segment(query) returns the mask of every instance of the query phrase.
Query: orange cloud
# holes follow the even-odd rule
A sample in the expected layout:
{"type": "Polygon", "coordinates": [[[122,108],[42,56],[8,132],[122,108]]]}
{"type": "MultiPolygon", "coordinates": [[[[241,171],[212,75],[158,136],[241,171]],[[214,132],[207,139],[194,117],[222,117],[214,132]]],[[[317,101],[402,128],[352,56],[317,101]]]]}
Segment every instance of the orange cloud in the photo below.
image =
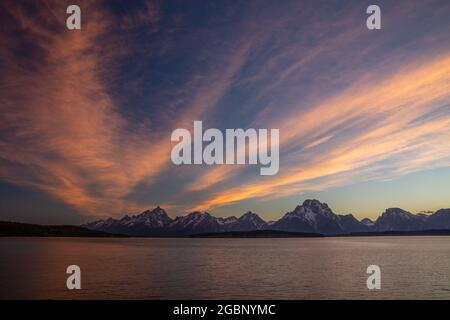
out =
{"type": "MultiPolygon", "coordinates": [[[[111,26],[112,20],[97,3],[85,1],[81,5],[85,13],[89,12],[83,23],[81,31],[69,31],[65,29],[65,15],[58,14],[52,21],[58,28],[41,22],[42,11],[35,15],[26,15],[20,5],[12,5],[7,9],[17,23],[17,28],[31,41],[42,58],[29,68],[11,53],[18,41],[6,41],[2,51],[8,59],[8,65],[3,76],[8,81],[0,88],[1,94],[2,130],[8,132],[1,141],[0,156],[3,160],[0,169],[2,179],[16,184],[34,187],[47,192],[87,213],[109,213],[129,209],[134,205],[121,200],[137,182],[146,177],[154,176],[165,163],[166,158],[160,155],[170,147],[169,142],[155,144],[149,138],[152,133],[144,129],[130,130],[107,91],[104,78],[108,76],[107,63],[115,57],[109,53],[104,54],[97,43],[111,26]]],[[[65,9],[64,5],[55,3],[44,10],[65,9]]]]}
{"type": "MultiPolygon", "coordinates": [[[[140,182],[150,183],[170,164],[171,135],[153,131],[151,127],[135,127],[124,118],[108,91],[108,78],[115,75],[109,70],[110,64],[119,55],[126,54],[121,47],[116,48],[110,43],[106,44],[108,51],[104,50],[103,39],[111,34],[115,21],[98,1],[84,1],[79,4],[84,13],[81,31],[68,31],[65,27],[65,3],[56,1],[44,7],[36,7],[36,14],[28,15],[20,4],[9,4],[6,9],[16,25],[1,40],[1,54],[7,61],[7,67],[3,72],[4,83],[0,88],[0,108],[2,120],[0,130],[7,132],[0,141],[0,178],[11,183],[43,190],[85,213],[100,215],[139,210],[140,206],[125,198],[140,182]],[[33,63],[14,54],[15,47],[20,41],[32,43],[39,60],[33,63]],[[24,33],[24,39],[13,39],[14,32],[24,33]],[[48,23],[41,23],[44,16],[48,23]]],[[[217,71],[209,75],[211,79],[192,94],[192,102],[169,122],[174,127],[181,127],[189,125],[214,105],[226,92],[234,76],[245,60],[251,46],[247,43],[232,53],[217,71]]],[[[144,9],[150,16],[138,12],[138,19],[124,18],[120,27],[127,29],[136,23],[148,23],[155,24],[160,20],[158,8],[148,4],[144,9]]]]}
{"type": "Polygon", "coordinates": [[[326,152],[313,154],[306,162],[281,167],[280,174],[273,179],[258,178],[256,182],[251,182],[219,193],[196,206],[194,210],[204,210],[251,198],[272,198],[309,190],[315,190],[330,186],[329,181],[313,182],[314,179],[332,177],[338,174],[347,173],[347,179],[341,177],[334,186],[350,182],[355,173],[372,172],[370,166],[379,166],[378,162],[389,159],[397,174],[405,174],[419,169],[450,165],[450,114],[414,124],[414,121],[423,117],[448,103],[450,90],[450,56],[443,56],[429,63],[414,68],[410,66],[386,77],[383,81],[376,83],[368,81],[356,84],[341,94],[311,108],[309,112],[291,115],[274,124],[281,129],[281,147],[303,140],[311,141],[306,148],[300,149],[299,153],[288,155],[290,163],[295,162],[295,157],[323,143],[328,143],[326,152]],[[369,123],[373,118],[373,125],[342,142],[333,141],[333,136],[320,137],[330,128],[337,127],[348,122],[356,123],[362,119],[369,123]]]}

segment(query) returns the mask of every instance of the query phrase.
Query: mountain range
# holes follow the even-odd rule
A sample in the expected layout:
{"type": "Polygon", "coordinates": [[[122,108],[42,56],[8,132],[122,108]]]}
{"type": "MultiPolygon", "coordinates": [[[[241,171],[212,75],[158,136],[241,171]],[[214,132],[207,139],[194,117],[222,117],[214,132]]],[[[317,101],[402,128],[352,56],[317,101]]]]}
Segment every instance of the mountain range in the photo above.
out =
{"type": "Polygon", "coordinates": [[[388,208],[374,221],[366,218],[361,220],[356,219],[352,214],[342,215],[335,214],[326,204],[316,200],[305,200],[303,204],[299,205],[292,211],[287,213],[278,220],[267,222],[260,218],[256,213],[248,212],[238,218],[234,216],[223,218],[213,216],[207,212],[193,212],[184,216],[179,216],[173,219],[169,217],[166,211],[160,207],[145,211],[140,214],[131,216],[127,215],[120,219],[109,218],[88,223],[81,226],[94,230],[117,234],[123,234],[133,236],[183,236],[206,233],[215,233],[241,231],[272,230],[291,232],[317,233],[325,235],[334,235],[370,232],[441,230],[450,229],[450,209],[441,209],[431,214],[413,214],[399,208],[388,208]]]}

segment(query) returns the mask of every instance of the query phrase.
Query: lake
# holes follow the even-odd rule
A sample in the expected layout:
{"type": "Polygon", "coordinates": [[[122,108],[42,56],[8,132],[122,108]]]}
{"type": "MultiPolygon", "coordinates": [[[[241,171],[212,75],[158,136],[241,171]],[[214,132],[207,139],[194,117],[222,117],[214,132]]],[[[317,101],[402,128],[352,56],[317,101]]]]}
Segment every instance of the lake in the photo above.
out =
{"type": "Polygon", "coordinates": [[[7,299],[437,299],[450,299],[450,237],[423,236],[419,237],[364,237],[342,238],[228,239],[149,238],[0,238],[0,299],[7,299]],[[81,290],[67,290],[66,285],[66,267],[73,264],[81,267],[81,290]],[[366,286],[366,267],[373,264],[381,267],[381,290],[368,290],[366,286]]]}

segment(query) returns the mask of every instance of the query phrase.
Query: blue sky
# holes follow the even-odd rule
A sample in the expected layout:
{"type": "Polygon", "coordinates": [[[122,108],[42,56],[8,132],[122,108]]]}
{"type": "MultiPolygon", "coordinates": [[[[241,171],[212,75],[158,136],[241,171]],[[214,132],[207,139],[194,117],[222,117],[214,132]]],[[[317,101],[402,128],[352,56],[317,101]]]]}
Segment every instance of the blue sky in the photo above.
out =
{"type": "Polygon", "coordinates": [[[118,216],[161,205],[173,216],[196,210],[208,211],[220,216],[239,215],[252,209],[268,220],[275,219],[308,197],[327,202],[337,213],[352,213],[359,217],[376,217],[387,207],[398,207],[415,212],[449,207],[450,181],[450,4],[446,1],[378,1],[382,14],[382,30],[366,29],[366,9],[371,1],[200,1],[81,1],[82,30],[69,31],[65,27],[65,1],[3,2],[1,13],[1,78],[0,177],[1,219],[53,223],[74,223],[95,217],[118,216]],[[192,128],[194,120],[202,120],[205,128],[278,128],[280,132],[280,172],[274,176],[259,176],[259,167],[245,165],[201,166],[174,166],[170,160],[170,133],[177,128],[192,128]]]}

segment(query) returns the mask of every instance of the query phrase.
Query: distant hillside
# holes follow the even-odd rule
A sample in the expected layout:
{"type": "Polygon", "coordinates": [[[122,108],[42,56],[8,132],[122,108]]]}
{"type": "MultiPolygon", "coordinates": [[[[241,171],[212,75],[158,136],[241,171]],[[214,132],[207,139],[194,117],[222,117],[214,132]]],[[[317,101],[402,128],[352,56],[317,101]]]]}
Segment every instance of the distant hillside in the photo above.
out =
{"type": "Polygon", "coordinates": [[[217,233],[208,233],[196,234],[189,236],[195,238],[276,238],[309,237],[323,237],[323,235],[315,233],[291,232],[286,232],[274,230],[256,230],[254,231],[237,231],[217,233]]]}
{"type": "Polygon", "coordinates": [[[352,233],[337,235],[335,236],[342,237],[354,237],[385,236],[450,236],[450,230],[446,229],[441,230],[429,230],[407,231],[394,231],[372,232],[364,232],[352,233]]]}
{"type": "Polygon", "coordinates": [[[326,237],[365,237],[374,236],[372,237],[381,236],[450,236],[450,230],[433,230],[411,231],[395,231],[373,232],[362,232],[333,235],[326,235],[315,233],[291,232],[286,232],[274,230],[259,230],[255,231],[243,231],[233,232],[211,233],[194,234],[188,237],[195,238],[303,238],[326,237]]]}
{"type": "Polygon", "coordinates": [[[6,222],[0,221],[0,237],[15,236],[26,237],[30,236],[31,237],[127,237],[122,235],[113,234],[101,231],[92,230],[84,227],[64,225],[56,226],[48,226],[11,222],[6,222]]]}

